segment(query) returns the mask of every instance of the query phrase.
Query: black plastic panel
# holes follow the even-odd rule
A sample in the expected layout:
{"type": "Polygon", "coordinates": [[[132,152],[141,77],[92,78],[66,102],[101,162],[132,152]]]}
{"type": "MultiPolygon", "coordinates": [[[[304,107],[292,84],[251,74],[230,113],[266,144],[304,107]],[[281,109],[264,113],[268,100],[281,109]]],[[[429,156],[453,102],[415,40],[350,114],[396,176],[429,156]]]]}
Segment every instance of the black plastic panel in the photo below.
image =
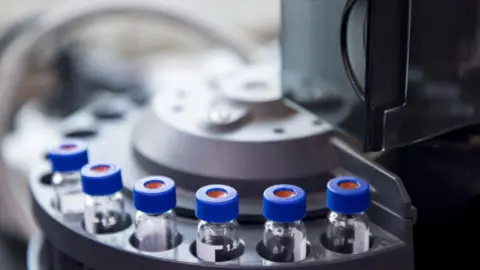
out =
{"type": "Polygon", "coordinates": [[[340,49],[340,24],[346,3],[353,2],[344,0],[332,1],[319,1],[299,0],[282,2],[282,70],[284,90],[287,96],[327,121],[339,127],[365,144],[365,151],[375,151],[389,149],[428,139],[460,127],[478,123],[480,118],[480,96],[477,92],[480,85],[480,30],[480,0],[357,0],[348,19],[348,53],[354,73],[365,90],[365,103],[355,100],[354,89],[349,82],[340,49]],[[333,96],[340,100],[335,107],[326,107],[324,101],[333,96]],[[362,26],[367,33],[362,37],[362,26]]]}
{"type": "Polygon", "coordinates": [[[368,31],[365,91],[365,97],[367,113],[367,123],[365,141],[365,146],[366,150],[382,150],[385,146],[384,137],[389,135],[384,128],[385,119],[384,115],[386,111],[402,105],[405,101],[406,73],[408,46],[409,9],[410,0],[370,0],[368,11],[368,31]]]}
{"type": "Polygon", "coordinates": [[[404,106],[385,112],[385,139],[384,144],[387,148],[426,139],[456,128],[478,122],[479,116],[480,95],[478,93],[480,65],[479,59],[480,51],[478,30],[480,1],[476,0],[441,0],[432,2],[427,0],[416,0],[411,2],[411,20],[408,71],[408,87],[405,92],[407,102],[404,106]]]}

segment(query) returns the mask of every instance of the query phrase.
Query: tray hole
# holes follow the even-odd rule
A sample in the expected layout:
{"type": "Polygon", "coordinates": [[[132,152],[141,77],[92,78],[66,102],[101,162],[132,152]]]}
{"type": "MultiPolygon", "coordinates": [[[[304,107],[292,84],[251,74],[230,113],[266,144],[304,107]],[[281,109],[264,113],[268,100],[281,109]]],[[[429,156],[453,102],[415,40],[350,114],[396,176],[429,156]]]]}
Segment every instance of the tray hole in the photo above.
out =
{"type": "Polygon", "coordinates": [[[50,173],[45,174],[41,176],[40,181],[42,184],[47,185],[52,185],[52,179],[53,173],[50,172],[50,173]]]}
{"type": "Polygon", "coordinates": [[[108,107],[108,104],[107,107],[103,107],[95,108],[94,113],[94,115],[97,119],[102,120],[113,120],[122,118],[125,112],[121,109],[120,108],[108,107]]]}
{"type": "Polygon", "coordinates": [[[134,234],[131,235],[129,239],[129,243],[135,248],[141,251],[152,252],[160,252],[169,250],[173,249],[177,247],[181,244],[183,240],[183,237],[179,232],[172,243],[168,243],[166,246],[162,247],[155,246],[151,243],[157,242],[155,241],[156,236],[154,235],[153,234],[151,238],[146,239],[145,243],[143,243],[141,247],[140,243],[134,232],[134,234]]]}
{"type": "MultiPolygon", "coordinates": [[[[337,247],[337,248],[330,245],[327,240],[326,233],[323,233],[320,237],[320,242],[324,247],[330,251],[337,253],[344,254],[352,254],[353,252],[353,246],[347,246],[340,248],[337,247]]],[[[369,241],[369,250],[371,250],[374,246],[375,238],[371,235],[370,234],[369,241]]]]}
{"type": "MultiPolygon", "coordinates": [[[[294,260],[293,256],[289,256],[285,254],[272,254],[268,252],[264,245],[263,241],[259,241],[256,246],[256,250],[258,254],[259,255],[264,259],[273,262],[282,263],[299,262],[294,260]]],[[[305,259],[306,259],[310,256],[311,252],[311,247],[310,243],[307,242],[307,246],[306,255],[305,259]]]]}
{"type": "MultiPolygon", "coordinates": [[[[116,233],[122,231],[126,229],[132,225],[132,219],[129,214],[125,214],[123,218],[120,217],[120,214],[115,214],[113,215],[116,219],[121,221],[117,223],[113,226],[108,228],[106,228],[97,224],[97,227],[95,228],[96,234],[111,234],[116,233]]],[[[82,220],[82,227],[85,231],[85,222],[86,221],[82,220]]]]}
{"type": "MultiPolygon", "coordinates": [[[[234,260],[242,256],[245,250],[245,246],[243,242],[243,241],[240,240],[239,246],[233,251],[220,250],[214,251],[215,253],[215,262],[225,262],[234,260]]],[[[200,260],[202,259],[197,257],[196,246],[196,241],[193,241],[190,246],[190,250],[191,254],[200,260]]],[[[221,245],[223,245],[225,240],[223,239],[225,238],[219,238],[219,244],[221,241],[221,245]]],[[[217,241],[213,241],[215,245],[215,243],[217,241]]]]}
{"type": "Polygon", "coordinates": [[[96,130],[90,129],[77,129],[79,130],[75,130],[69,131],[65,133],[65,137],[70,138],[85,138],[94,137],[92,136],[96,135],[96,130]]]}
{"type": "Polygon", "coordinates": [[[285,130],[282,128],[276,128],[272,130],[274,131],[273,132],[277,134],[281,134],[285,133],[285,130]]]}

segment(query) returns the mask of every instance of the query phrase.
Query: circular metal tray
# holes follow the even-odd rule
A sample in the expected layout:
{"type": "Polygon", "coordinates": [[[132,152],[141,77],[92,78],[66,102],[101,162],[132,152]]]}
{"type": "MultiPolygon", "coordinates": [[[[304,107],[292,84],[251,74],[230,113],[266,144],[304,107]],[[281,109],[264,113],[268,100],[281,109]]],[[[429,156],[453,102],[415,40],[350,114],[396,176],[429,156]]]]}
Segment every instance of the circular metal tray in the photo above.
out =
{"type": "MultiPolygon", "coordinates": [[[[66,218],[56,211],[51,204],[54,194],[51,186],[43,184],[40,179],[50,172],[40,169],[30,178],[30,185],[33,198],[34,214],[45,235],[54,246],[75,260],[94,269],[197,269],[197,267],[246,267],[250,269],[258,269],[268,266],[274,269],[288,267],[295,269],[302,267],[317,269],[321,264],[327,269],[343,269],[345,263],[359,264],[366,263],[378,256],[388,256],[401,241],[374,224],[371,227],[374,238],[374,245],[370,251],[363,254],[352,255],[338,254],[329,251],[324,248],[319,240],[324,230],[324,220],[320,219],[306,222],[308,230],[308,240],[310,244],[310,254],[306,260],[293,263],[275,263],[264,259],[258,254],[256,246],[262,237],[263,224],[241,224],[241,238],[245,247],[244,253],[240,256],[238,260],[219,263],[206,263],[197,259],[191,252],[191,245],[195,241],[197,220],[179,216],[178,221],[178,229],[184,238],[179,246],[174,249],[157,253],[141,252],[132,246],[129,240],[134,232],[132,225],[122,231],[116,233],[96,236],[89,235],[82,229],[82,216],[66,218]]],[[[126,201],[126,212],[133,217],[135,210],[131,201],[127,196],[126,201]]]]}

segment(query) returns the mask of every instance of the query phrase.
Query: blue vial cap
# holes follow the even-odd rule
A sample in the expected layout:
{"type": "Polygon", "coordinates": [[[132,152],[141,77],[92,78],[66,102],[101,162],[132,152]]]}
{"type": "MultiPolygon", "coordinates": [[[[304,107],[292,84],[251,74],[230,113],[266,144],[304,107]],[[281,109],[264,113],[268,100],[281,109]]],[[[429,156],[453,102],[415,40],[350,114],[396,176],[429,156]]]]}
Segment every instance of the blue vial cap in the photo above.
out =
{"type": "Polygon", "coordinates": [[[327,185],[327,207],[332,211],[344,214],[352,214],[364,212],[368,209],[370,201],[370,197],[369,184],[365,181],[361,179],[353,177],[338,177],[329,181],[327,185]]]}
{"type": "Polygon", "coordinates": [[[306,195],[304,190],[299,187],[292,185],[283,184],[281,185],[275,185],[266,189],[263,194],[263,214],[266,219],[276,222],[286,223],[298,221],[304,218],[306,214],[306,195]]]}
{"type": "Polygon", "coordinates": [[[133,196],[135,208],[139,211],[149,214],[161,214],[175,208],[176,206],[176,190],[175,183],[172,179],[162,176],[151,176],[139,180],[135,183],[133,191],[133,196]]]}
{"type": "Polygon", "coordinates": [[[54,148],[50,150],[48,154],[48,158],[50,159],[52,166],[52,170],[55,172],[69,172],[80,171],[83,166],[88,163],[88,153],[87,148],[85,144],[77,141],[65,141],[54,148]]]}
{"type": "Polygon", "coordinates": [[[232,187],[224,185],[208,185],[199,189],[196,193],[196,209],[195,214],[198,219],[214,223],[224,223],[236,219],[239,213],[239,200],[237,191],[232,187]]]}
{"type": "Polygon", "coordinates": [[[113,194],[121,190],[123,186],[122,181],[121,171],[119,167],[112,164],[99,163],[95,164],[88,164],[84,166],[81,170],[81,174],[83,190],[85,194],[92,196],[105,196],[113,194]]]}

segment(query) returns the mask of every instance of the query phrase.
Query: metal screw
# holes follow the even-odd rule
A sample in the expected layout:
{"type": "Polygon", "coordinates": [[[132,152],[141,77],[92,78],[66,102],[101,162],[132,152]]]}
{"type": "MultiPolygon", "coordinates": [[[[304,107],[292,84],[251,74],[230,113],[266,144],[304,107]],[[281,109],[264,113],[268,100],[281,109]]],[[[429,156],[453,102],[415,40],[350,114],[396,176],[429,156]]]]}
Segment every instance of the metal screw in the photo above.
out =
{"type": "Polygon", "coordinates": [[[216,124],[222,124],[229,123],[229,121],[231,117],[231,112],[225,109],[215,109],[210,111],[208,118],[209,121],[216,124]]]}

